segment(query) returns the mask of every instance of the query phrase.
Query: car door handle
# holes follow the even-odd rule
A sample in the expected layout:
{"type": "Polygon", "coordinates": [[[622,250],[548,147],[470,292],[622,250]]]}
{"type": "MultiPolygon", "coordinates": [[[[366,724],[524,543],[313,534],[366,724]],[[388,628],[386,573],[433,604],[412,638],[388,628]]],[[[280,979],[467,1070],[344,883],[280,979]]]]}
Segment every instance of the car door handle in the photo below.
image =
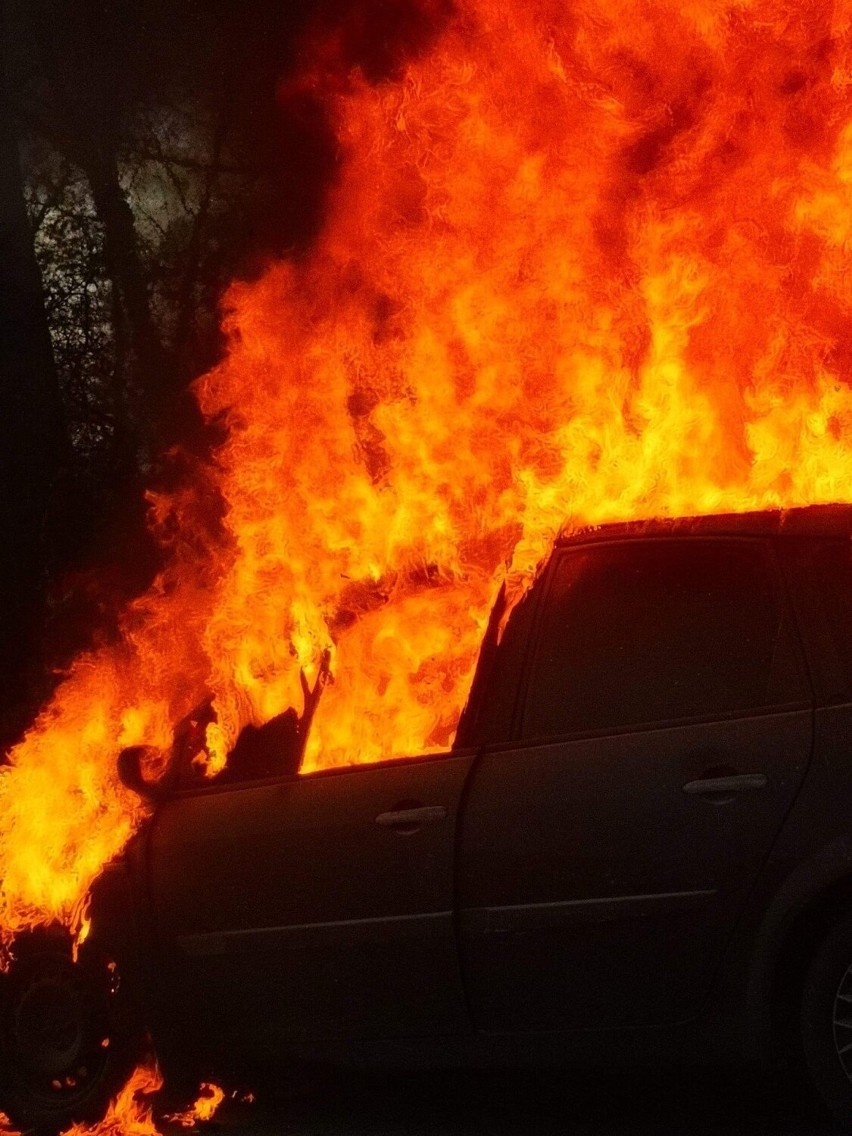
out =
{"type": "Polygon", "coordinates": [[[400,830],[412,830],[423,825],[440,821],[447,817],[447,809],[443,806],[422,806],[418,807],[406,808],[381,813],[375,818],[376,824],[388,828],[400,830]]]}
{"type": "Polygon", "coordinates": [[[766,787],[768,783],[767,775],[760,773],[745,774],[703,778],[691,781],[683,785],[683,792],[692,795],[710,796],[723,794],[727,795],[743,791],[761,789],[766,787]]]}

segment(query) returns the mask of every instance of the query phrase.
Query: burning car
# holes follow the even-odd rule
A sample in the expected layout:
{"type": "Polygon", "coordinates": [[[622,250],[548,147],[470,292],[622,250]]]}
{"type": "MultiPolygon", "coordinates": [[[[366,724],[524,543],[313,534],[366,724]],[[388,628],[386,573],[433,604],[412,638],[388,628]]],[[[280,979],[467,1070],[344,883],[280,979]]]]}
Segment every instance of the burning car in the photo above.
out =
{"type": "Polygon", "coordinates": [[[226,774],[207,782],[193,770],[198,721],[186,723],[161,780],[147,781],[139,747],[122,755],[122,777],[153,804],[150,820],[95,888],[93,932],[76,964],[58,946],[23,949],[4,981],[2,1106],[20,1123],[50,1130],[104,1105],[137,1035],[132,1020],[149,1027],[166,1070],[182,1062],[246,1068],[305,1059],[373,1065],[570,1061],[583,1057],[800,1060],[829,1107],[852,1118],[852,765],[849,748],[852,707],[852,506],[616,524],[561,538],[532,586],[507,616],[500,600],[493,611],[468,701],[450,752],[298,775],[292,760],[304,741],[296,719],[278,725],[263,761],[234,754],[226,774]]]}

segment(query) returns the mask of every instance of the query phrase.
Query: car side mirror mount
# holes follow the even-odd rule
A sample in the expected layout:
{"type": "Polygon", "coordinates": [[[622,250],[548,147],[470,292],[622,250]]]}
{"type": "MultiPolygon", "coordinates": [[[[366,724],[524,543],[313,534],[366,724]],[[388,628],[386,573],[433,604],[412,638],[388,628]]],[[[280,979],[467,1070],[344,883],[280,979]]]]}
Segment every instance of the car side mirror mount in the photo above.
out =
{"type": "Polygon", "coordinates": [[[119,754],[117,760],[117,770],[119,778],[124,786],[136,793],[147,802],[154,803],[161,800],[168,795],[174,785],[177,769],[174,752],[164,755],[162,751],[154,747],[142,745],[135,745],[124,748],[119,754]]]}

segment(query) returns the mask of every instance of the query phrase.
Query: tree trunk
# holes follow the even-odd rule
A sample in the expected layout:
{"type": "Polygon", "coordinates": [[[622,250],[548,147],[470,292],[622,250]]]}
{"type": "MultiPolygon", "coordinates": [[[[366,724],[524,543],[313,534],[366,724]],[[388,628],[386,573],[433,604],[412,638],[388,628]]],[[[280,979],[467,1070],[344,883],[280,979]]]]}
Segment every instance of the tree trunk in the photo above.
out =
{"type": "Polygon", "coordinates": [[[137,440],[147,452],[144,456],[149,460],[161,446],[164,409],[173,391],[174,361],[163,346],[151,313],[147,276],[141,258],[133,213],[121,186],[115,152],[107,145],[89,145],[82,130],[74,148],[75,156],[89,183],[97,215],[103,227],[106,270],[120,303],[130,356],[124,375],[127,418],[134,426],[137,440]]]}

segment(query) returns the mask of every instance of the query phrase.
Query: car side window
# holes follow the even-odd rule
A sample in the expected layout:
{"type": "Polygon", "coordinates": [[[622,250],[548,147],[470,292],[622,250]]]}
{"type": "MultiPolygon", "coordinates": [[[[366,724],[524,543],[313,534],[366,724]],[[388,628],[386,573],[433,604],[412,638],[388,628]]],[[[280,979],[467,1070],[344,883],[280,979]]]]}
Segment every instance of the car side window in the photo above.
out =
{"type": "Polygon", "coordinates": [[[807,616],[808,636],[812,641],[812,658],[819,695],[826,701],[852,701],[852,541],[846,539],[792,542],[798,581],[798,589],[808,604],[807,616]]]}
{"type": "Polygon", "coordinates": [[[761,542],[710,540],[661,540],[570,548],[559,552],[542,616],[538,649],[532,666],[522,729],[527,738],[725,714],[792,702],[804,698],[792,636],[785,614],[777,571],[769,549],[761,542]]]}

